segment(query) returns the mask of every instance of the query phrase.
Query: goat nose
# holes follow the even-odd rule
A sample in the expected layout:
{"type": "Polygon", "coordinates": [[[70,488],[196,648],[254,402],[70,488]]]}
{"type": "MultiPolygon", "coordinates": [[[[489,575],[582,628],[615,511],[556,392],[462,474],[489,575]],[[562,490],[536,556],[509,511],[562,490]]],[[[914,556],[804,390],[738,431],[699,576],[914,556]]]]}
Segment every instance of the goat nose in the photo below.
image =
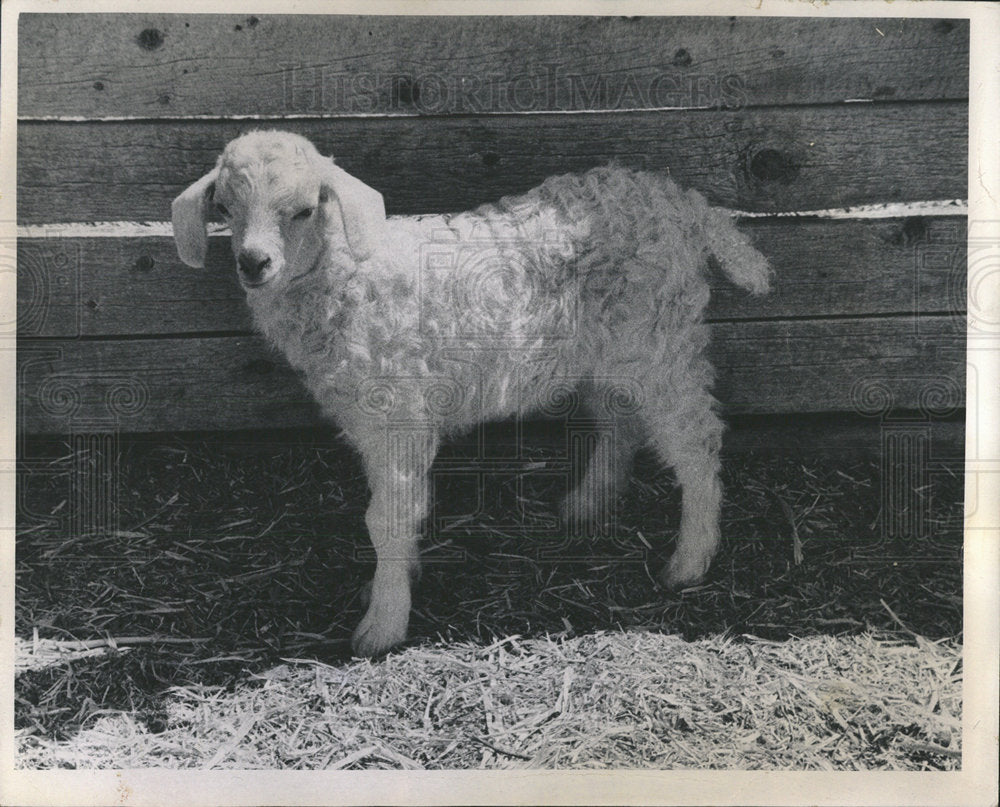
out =
{"type": "Polygon", "coordinates": [[[256,250],[245,250],[240,252],[238,259],[238,268],[245,278],[250,281],[258,281],[271,263],[271,258],[256,250]]]}

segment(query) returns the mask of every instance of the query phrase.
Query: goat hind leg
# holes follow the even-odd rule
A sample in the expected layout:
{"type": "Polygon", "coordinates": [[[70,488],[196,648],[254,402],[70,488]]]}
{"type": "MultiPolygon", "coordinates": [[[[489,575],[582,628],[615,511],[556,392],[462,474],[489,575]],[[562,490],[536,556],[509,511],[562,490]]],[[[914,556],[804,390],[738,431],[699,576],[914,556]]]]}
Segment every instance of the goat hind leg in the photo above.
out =
{"type": "Polygon", "coordinates": [[[682,510],[680,528],[675,551],[660,574],[660,579],[668,588],[676,589],[698,583],[705,575],[720,543],[720,518],[722,491],[720,479],[720,454],[723,425],[712,410],[713,400],[706,390],[688,395],[683,408],[663,406],[649,416],[651,440],[662,462],[673,468],[682,493],[682,510]]]}
{"type": "Polygon", "coordinates": [[[630,415],[614,411],[614,406],[607,406],[607,399],[598,402],[596,390],[585,399],[585,409],[593,420],[593,431],[583,430],[575,447],[571,448],[571,460],[576,468],[586,461],[586,469],[577,485],[569,492],[560,505],[560,513],[572,532],[581,531],[586,523],[602,527],[610,519],[617,496],[623,492],[635,453],[643,442],[644,434],[640,422],[630,415]],[[582,450],[588,436],[592,444],[589,461],[582,450]]]}

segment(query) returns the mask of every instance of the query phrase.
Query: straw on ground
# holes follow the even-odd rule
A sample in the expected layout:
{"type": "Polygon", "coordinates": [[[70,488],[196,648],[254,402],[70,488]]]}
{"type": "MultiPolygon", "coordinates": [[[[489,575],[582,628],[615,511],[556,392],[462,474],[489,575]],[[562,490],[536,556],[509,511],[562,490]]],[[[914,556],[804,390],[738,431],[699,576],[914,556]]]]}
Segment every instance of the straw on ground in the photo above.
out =
{"type": "Polygon", "coordinates": [[[375,663],[365,660],[338,667],[292,659],[235,687],[178,687],[169,692],[167,728],[155,734],[128,713],[103,714],[73,738],[56,743],[24,732],[19,736],[22,767],[297,769],[644,768],[851,770],[945,770],[960,766],[961,648],[950,641],[905,643],[872,637],[817,637],[779,642],[718,637],[688,643],[679,637],[645,632],[602,632],[567,640],[507,638],[484,648],[471,644],[413,647],[375,663]]]}

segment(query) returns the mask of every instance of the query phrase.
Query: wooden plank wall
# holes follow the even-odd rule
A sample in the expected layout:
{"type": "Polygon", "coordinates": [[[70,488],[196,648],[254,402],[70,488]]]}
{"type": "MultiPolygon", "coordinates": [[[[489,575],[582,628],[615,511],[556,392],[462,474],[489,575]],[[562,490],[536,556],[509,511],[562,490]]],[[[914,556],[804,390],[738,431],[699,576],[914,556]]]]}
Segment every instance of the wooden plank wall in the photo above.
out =
{"type": "Polygon", "coordinates": [[[940,411],[961,406],[964,388],[965,220],[962,213],[967,181],[968,22],[959,20],[741,18],[417,17],[30,14],[19,17],[18,242],[19,423],[26,433],[60,433],[112,419],[124,432],[298,426],[315,423],[316,411],[291,371],[251,333],[225,238],[212,238],[206,270],[189,269],[176,258],[167,223],[171,198],[208,169],[226,140],[250,128],[279,127],[303,133],[355,175],[384,192],[389,214],[457,210],[528,188],[554,173],[588,168],[614,158],[630,166],[663,170],[720,205],[760,215],[743,222],[776,269],[773,294],[753,300],[718,282],[711,308],[718,395],[729,412],[773,413],[878,411],[885,401],[902,410],[940,411]]]}

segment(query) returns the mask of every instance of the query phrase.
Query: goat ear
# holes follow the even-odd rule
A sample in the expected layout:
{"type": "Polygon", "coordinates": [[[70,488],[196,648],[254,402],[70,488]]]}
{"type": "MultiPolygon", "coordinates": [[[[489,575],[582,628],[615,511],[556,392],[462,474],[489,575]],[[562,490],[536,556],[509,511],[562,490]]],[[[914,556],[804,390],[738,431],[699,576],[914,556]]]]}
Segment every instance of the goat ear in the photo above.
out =
{"type": "Polygon", "coordinates": [[[204,266],[207,249],[207,224],[209,198],[220,169],[215,168],[190,186],[172,201],[172,220],[174,239],[179,256],[187,265],[200,268],[204,266]]]}
{"type": "Polygon", "coordinates": [[[335,198],[339,208],[348,244],[356,260],[365,260],[373,254],[383,239],[386,216],[382,194],[349,174],[329,160],[322,159],[322,186],[325,193],[335,198]]]}

